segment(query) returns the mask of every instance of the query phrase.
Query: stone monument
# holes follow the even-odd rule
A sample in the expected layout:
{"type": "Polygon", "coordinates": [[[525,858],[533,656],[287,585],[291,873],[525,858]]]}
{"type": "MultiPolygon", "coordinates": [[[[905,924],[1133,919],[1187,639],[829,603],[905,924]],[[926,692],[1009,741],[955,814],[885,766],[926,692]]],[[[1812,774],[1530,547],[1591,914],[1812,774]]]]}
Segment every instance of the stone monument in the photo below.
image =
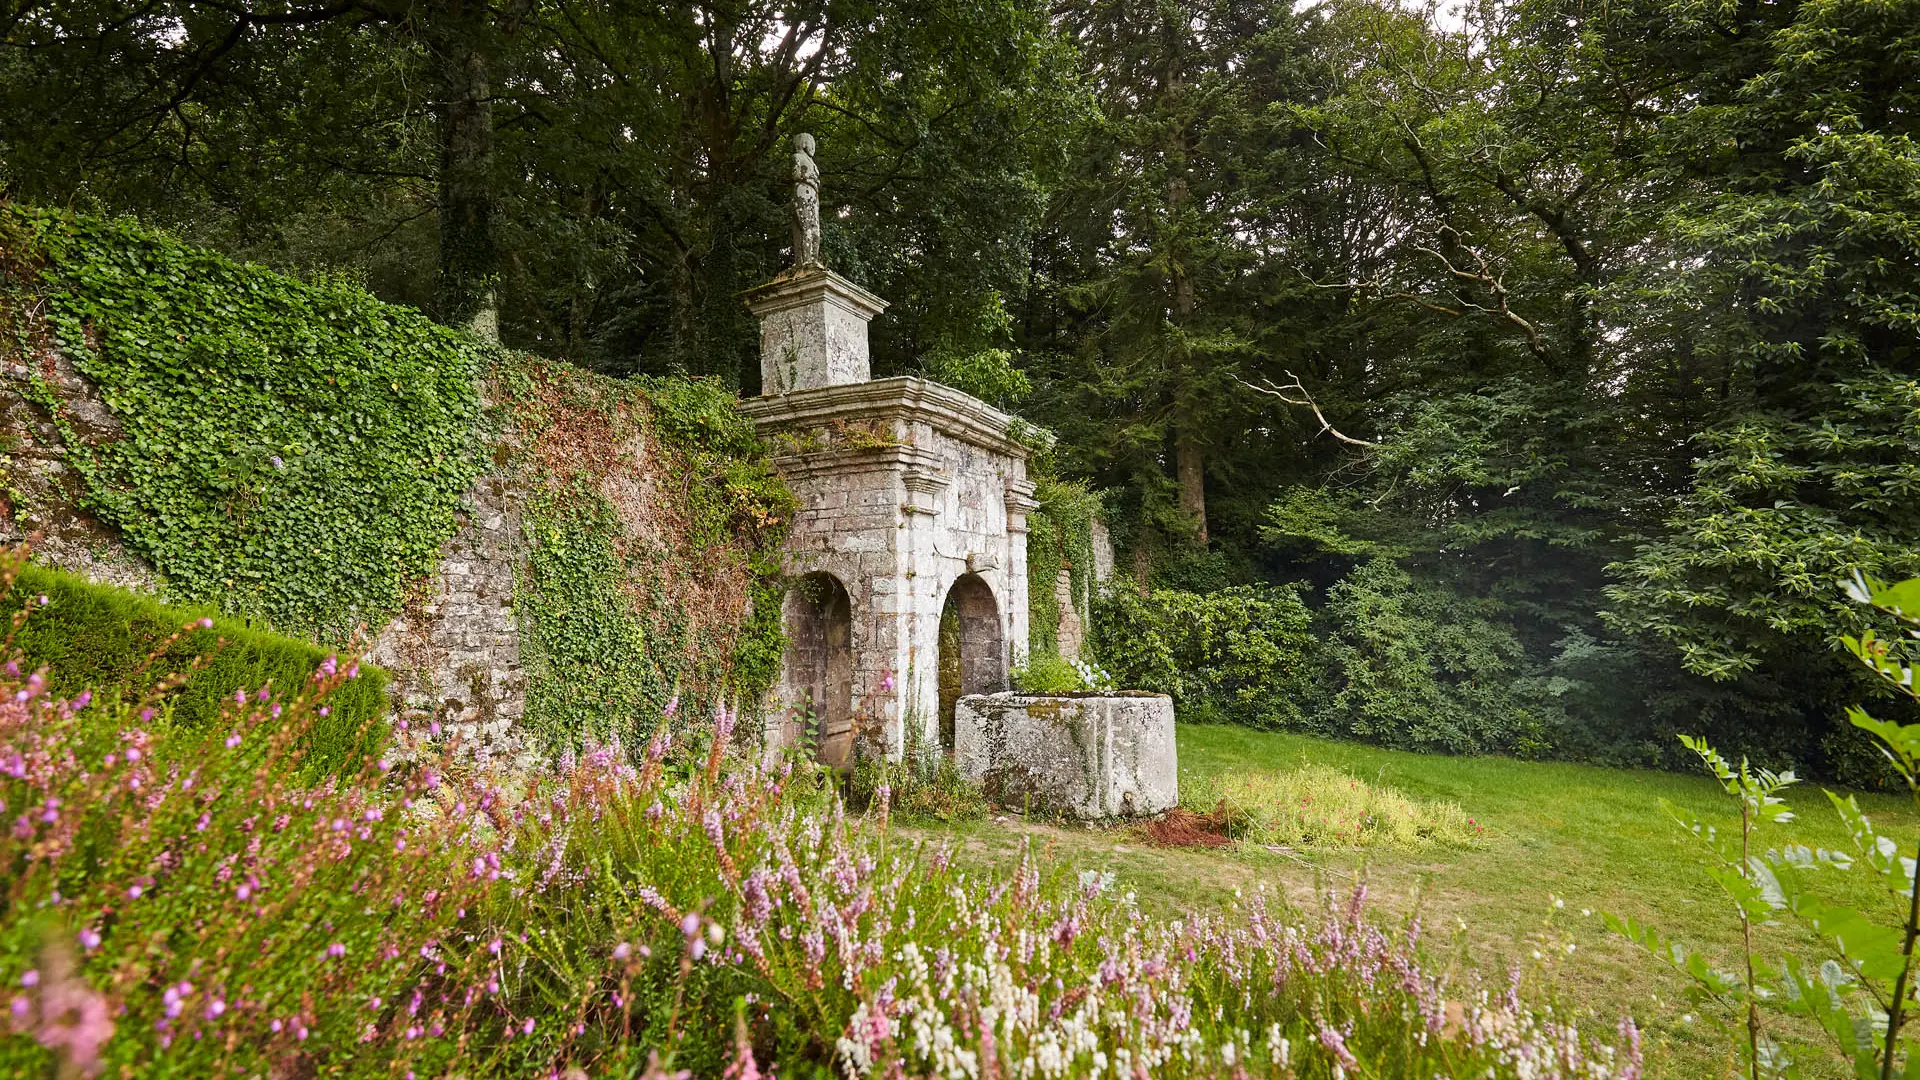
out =
{"type": "Polygon", "coordinates": [[[744,299],[761,324],[762,395],[743,403],[800,503],[783,558],[793,582],[782,611],[791,644],[769,706],[765,744],[771,750],[805,741],[830,765],[848,765],[857,733],[891,756],[951,750],[951,708],[947,697],[1006,690],[1008,668],[1026,649],[1028,630],[1026,514],[1035,505],[1025,467],[1034,439],[1013,418],[962,392],[916,377],[872,380],[866,329],[886,303],[823,265],[817,177],[811,136],[794,138],[793,265],[744,299]],[[942,657],[943,616],[949,653],[942,657]]]}

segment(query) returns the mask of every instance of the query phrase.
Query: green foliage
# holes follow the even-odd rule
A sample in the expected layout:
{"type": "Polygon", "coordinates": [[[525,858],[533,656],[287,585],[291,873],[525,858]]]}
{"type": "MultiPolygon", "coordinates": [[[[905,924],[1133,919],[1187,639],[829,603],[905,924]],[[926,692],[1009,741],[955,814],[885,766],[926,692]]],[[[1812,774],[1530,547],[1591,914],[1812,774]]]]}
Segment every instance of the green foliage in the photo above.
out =
{"type": "Polygon", "coordinates": [[[1510,630],[1488,616],[1487,605],[1472,603],[1454,592],[1420,583],[1393,562],[1377,560],[1363,564],[1330,591],[1322,618],[1322,688],[1310,726],[1323,733],[1354,737],[1398,748],[1461,753],[1500,751],[1531,757],[1544,751],[1542,723],[1515,688],[1524,654],[1510,630]]]}
{"type": "MultiPolygon", "coordinates": [[[[1744,967],[1735,971],[1718,970],[1707,958],[1630,919],[1606,915],[1608,926],[1689,977],[1699,995],[1722,1003],[1740,1015],[1739,1029],[1729,1032],[1749,1076],[1796,1078],[1804,1073],[1768,1028],[1768,1018],[1775,1012],[1811,1020],[1861,1079],[1901,1077],[1920,1045],[1907,1028],[1920,1006],[1914,951],[1920,936],[1920,876],[1893,840],[1877,833],[1855,797],[1826,793],[1854,843],[1855,854],[1790,844],[1760,852],[1755,829],[1795,819],[1779,792],[1797,781],[1795,774],[1751,767],[1744,758],[1735,768],[1704,740],[1682,735],[1682,742],[1741,806],[1740,832],[1729,836],[1662,800],[1667,813],[1706,848],[1706,871],[1726,896],[1742,929],[1744,967]],[[1795,920],[1821,942],[1831,956],[1815,968],[1791,957],[1771,961],[1755,953],[1752,926],[1785,918],[1795,920]],[[1885,901],[1871,908],[1836,902],[1812,884],[1821,874],[1860,875],[1876,884],[1885,901]]],[[[1854,599],[1900,621],[1905,632],[1889,640],[1870,632],[1842,636],[1847,649],[1886,685],[1909,701],[1920,700],[1911,665],[1910,634],[1920,628],[1920,578],[1889,586],[1858,575],[1848,590],[1854,599]]],[[[1850,723],[1873,738],[1914,802],[1920,808],[1920,725],[1879,721],[1856,706],[1848,711],[1850,723]]]]}
{"type": "Polygon", "coordinates": [[[1092,689],[1079,670],[1067,660],[1050,653],[1033,654],[1025,663],[1016,665],[1009,671],[1009,680],[1014,690],[1032,694],[1052,694],[1078,692],[1092,689]]]}
{"type": "Polygon", "coordinates": [[[1069,572],[1070,589],[1083,623],[1091,617],[1093,562],[1092,526],[1101,511],[1100,498],[1083,484],[1042,476],[1035,478],[1036,509],[1028,514],[1029,533],[1027,540],[1030,629],[1030,648],[1037,653],[1058,653],[1061,616],[1058,591],[1059,574],[1063,569],[1069,572]]]}
{"type": "Polygon", "coordinates": [[[777,552],[793,503],[727,391],[708,379],[616,380],[526,358],[510,358],[494,373],[505,415],[521,438],[512,474],[531,491],[522,518],[529,550],[523,573],[516,576],[515,608],[528,675],[525,727],[552,748],[616,741],[637,748],[671,700],[681,699],[688,715],[725,703],[753,708],[777,676],[784,645],[777,552]]]}
{"type": "Polygon", "coordinates": [[[845,796],[850,807],[871,812],[879,801],[885,801],[891,813],[910,821],[965,822],[983,820],[993,809],[980,784],[963,776],[948,755],[910,752],[901,761],[892,762],[879,755],[862,754],[845,778],[845,796]]]}
{"type": "Polygon", "coordinates": [[[1191,811],[1221,819],[1229,836],[1253,845],[1340,848],[1411,848],[1472,845],[1485,831],[1454,802],[1418,801],[1391,787],[1369,783],[1339,768],[1302,761],[1298,766],[1279,770],[1230,770],[1182,780],[1180,802],[1191,811]]]}
{"type": "MultiPolygon", "coordinates": [[[[250,693],[266,685],[288,694],[301,691],[331,652],[220,615],[212,609],[167,606],[139,593],[92,583],[76,575],[29,565],[20,572],[0,614],[31,607],[31,614],[12,639],[24,671],[45,670],[48,693],[69,698],[90,689],[96,699],[158,703],[166,720],[192,731],[210,731],[231,706],[237,690],[250,693]],[[184,672],[184,681],[155,692],[165,674],[184,672]]],[[[328,695],[329,713],[312,719],[302,730],[307,765],[322,769],[357,768],[383,743],[382,724],[387,714],[386,671],[362,664],[359,676],[328,695]]]]}
{"type": "Polygon", "coordinates": [[[1161,589],[1142,594],[1126,588],[1109,589],[1095,601],[1094,650],[1119,687],[1168,693],[1191,720],[1209,716],[1262,728],[1299,727],[1305,718],[1299,706],[1312,682],[1310,614],[1295,588],[1243,586],[1207,594],[1161,589]]]}
{"type": "Polygon", "coordinates": [[[66,461],[84,481],[85,502],[161,573],[168,596],[266,620],[279,628],[341,641],[359,624],[378,627],[400,608],[406,583],[431,571],[442,542],[453,533],[457,503],[474,476],[479,345],[409,310],[384,304],[342,279],[300,281],[191,247],[127,220],[110,220],[0,205],[0,251],[9,270],[0,297],[18,326],[37,303],[56,343],[98,390],[119,431],[92,431],[41,387],[66,442],[66,461]]]}
{"type": "Polygon", "coordinates": [[[1920,305],[1909,269],[1920,256],[1920,128],[1914,120],[1920,76],[1914,3],[1808,0],[1769,8],[1735,44],[1686,3],[1637,4],[1620,28],[1620,54],[1699,90],[1699,105],[1663,120],[1664,147],[1674,167],[1696,172],[1704,181],[1668,208],[1663,225],[1683,273],[1650,279],[1648,291],[1682,313],[1691,342],[1724,370],[1723,409],[1697,434],[1691,482],[1672,504],[1664,535],[1649,539],[1622,567],[1609,599],[1620,624],[1673,641],[1693,670],[1720,679],[1802,650],[1832,646],[1839,631],[1861,629],[1860,612],[1841,605],[1827,583],[1856,569],[1897,578],[1919,573],[1920,503],[1912,461],[1920,448],[1913,361],[1920,352],[1920,305]]]}

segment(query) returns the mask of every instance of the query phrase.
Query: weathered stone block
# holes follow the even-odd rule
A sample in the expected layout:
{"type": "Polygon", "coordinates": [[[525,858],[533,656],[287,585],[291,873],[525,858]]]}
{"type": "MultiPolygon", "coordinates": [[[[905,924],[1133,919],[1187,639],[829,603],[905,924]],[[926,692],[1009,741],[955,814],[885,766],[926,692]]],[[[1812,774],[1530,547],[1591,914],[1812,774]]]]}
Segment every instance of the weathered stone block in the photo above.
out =
{"type": "Polygon", "coordinates": [[[954,759],[962,774],[983,784],[991,797],[1006,805],[1026,805],[1087,820],[1153,814],[1172,808],[1179,801],[1173,701],[1165,695],[1139,694],[1034,695],[1015,693],[962,696],[955,709],[954,759]]]}

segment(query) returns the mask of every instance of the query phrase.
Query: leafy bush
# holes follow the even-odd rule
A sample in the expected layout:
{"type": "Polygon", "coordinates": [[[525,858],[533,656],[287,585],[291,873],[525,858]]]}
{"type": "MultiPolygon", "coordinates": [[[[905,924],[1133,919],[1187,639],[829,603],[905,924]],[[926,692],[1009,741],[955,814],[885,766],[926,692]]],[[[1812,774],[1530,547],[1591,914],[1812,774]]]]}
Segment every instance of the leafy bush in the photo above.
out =
{"type": "Polygon", "coordinates": [[[1416,583],[1408,572],[1386,559],[1364,563],[1330,589],[1322,620],[1322,683],[1311,726],[1322,733],[1407,749],[1461,753],[1503,751],[1531,757],[1547,750],[1540,718],[1516,686],[1526,660],[1520,643],[1508,627],[1483,614],[1483,605],[1453,592],[1416,583]]]}
{"type": "Polygon", "coordinates": [[[1029,657],[1025,663],[1017,665],[1010,670],[1009,679],[1013,689],[1024,693],[1041,694],[1066,693],[1083,691],[1090,689],[1080,671],[1068,661],[1050,653],[1041,653],[1029,657]]]}
{"type": "Polygon", "coordinates": [[[1311,685],[1311,615],[1295,588],[1242,586],[1206,594],[1159,589],[1143,594],[1123,587],[1106,591],[1095,602],[1094,649],[1119,687],[1168,693],[1190,714],[1210,715],[1260,728],[1298,727],[1303,721],[1301,703],[1311,685]]]}
{"type": "Polygon", "coordinates": [[[84,483],[84,501],[160,572],[170,596],[269,620],[274,626],[342,640],[359,624],[380,625],[401,607],[405,583],[432,570],[442,542],[454,532],[457,504],[481,466],[475,454],[481,348],[476,341],[338,279],[303,281],[197,249],[133,222],[0,205],[0,310],[28,337],[43,330],[94,386],[121,429],[115,434],[84,430],[50,385],[37,387],[61,431],[67,461],[84,483]]]}
{"type": "MultiPolygon", "coordinates": [[[[328,660],[328,651],[200,609],[170,607],[135,592],[94,584],[69,573],[26,565],[0,609],[13,612],[30,603],[34,611],[14,637],[23,670],[45,672],[47,694],[69,698],[89,689],[101,700],[137,702],[148,695],[162,675],[181,671],[186,679],[157,697],[169,720],[199,732],[213,729],[230,706],[235,693],[265,687],[303,687],[328,660]]],[[[386,672],[368,665],[358,678],[335,689],[329,696],[330,714],[315,721],[303,746],[310,766],[329,769],[358,762],[375,748],[374,726],[388,711],[386,672]]]]}
{"type": "Polygon", "coordinates": [[[1372,785],[1331,766],[1303,763],[1299,767],[1280,771],[1237,771],[1181,780],[1180,803],[1194,812],[1224,817],[1229,837],[1258,845],[1415,848],[1438,844],[1462,846],[1475,842],[1485,830],[1452,802],[1421,803],[1391,788],[1372,785]]]}
{"type": "Polygon", "coordinates": [[[1221,917],[1159,922],[1111,892],[1109,877],[1043,873],[1029,855],[1014,873],[984,879],[959,867],[951,849],[893,837],[884,799],[866,819],[848,817],[824,774],[792,760],[773,769],[725,759],[733,716],[718,714],[698,756],[664,724],[634,760],[614,746],[562,760],[552,772],[511,776],[450,770],[410,743],[411,764],[374,764],[315,787],[300,782],[298,736],[353,670],[326,666],[312,684],[235,703],[211,730],[148,729],[111,702],[52,699],[41,684],[0,667],[0,801],[16,819],[0,837],[0,984],[8,997],[0,1073],[167,1076],[648,1075],[684,1068],[697,1074],[868,1075],[1210,1075],[1535,1076],[1544,1061],[1570,1080],[1627,1080],[1641,1071],[1635,1030],[1623,1022],[1620,1045],[1602,1045],[1505,994],[1473,990],[1423,961],[1414,934],[1387,934],[1366,921],[1360,895],[1313,926],[1286,922],[1259,897],[1221,917]]]}

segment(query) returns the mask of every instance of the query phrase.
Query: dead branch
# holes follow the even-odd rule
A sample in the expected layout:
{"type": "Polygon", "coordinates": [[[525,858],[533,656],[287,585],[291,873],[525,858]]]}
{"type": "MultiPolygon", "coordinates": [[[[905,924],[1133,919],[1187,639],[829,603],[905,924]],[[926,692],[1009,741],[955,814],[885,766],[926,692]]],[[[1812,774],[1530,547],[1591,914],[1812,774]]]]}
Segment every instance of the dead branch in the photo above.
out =
{"type": "Polygon", "coordinates": [[[1330,434],[1337,439],[1348,444],[1368,448],[1377,448],[1383,444],[1349,436],[1341,432],[1330,423],[1298,376],[1288,370],[1285,375],[1293,381],[1284,385],[1278,385],[1263,377],[1261,381],[1264,385],[1257,385],[1235,376],[1236,381],[1257,392],[1278,398],[1287,404],[1311,409],[1321,426],[1320,433],[1330,434]]]}
{"type": "Polygon", "coordinates": [[[1491,299],[1491,306],[1462,301],[1464,306],[1499,317],[1520,329],[1526,337],[1530,351],[1543,360],[1548,358],[1546,347],[1537,328],[1531,322],[1512,310],[1508,302],[1508,291],[1501,276],[1493,273],[1486,255],[1478,249],[1463,243],[1461,247],[1474,258],[1478,265],[1477,269],[1463,269],[1457,266],[1438,249],[1414,244],[1412,249],[1437,259],[1453,277],[1482,285],[1491,299]]]}

